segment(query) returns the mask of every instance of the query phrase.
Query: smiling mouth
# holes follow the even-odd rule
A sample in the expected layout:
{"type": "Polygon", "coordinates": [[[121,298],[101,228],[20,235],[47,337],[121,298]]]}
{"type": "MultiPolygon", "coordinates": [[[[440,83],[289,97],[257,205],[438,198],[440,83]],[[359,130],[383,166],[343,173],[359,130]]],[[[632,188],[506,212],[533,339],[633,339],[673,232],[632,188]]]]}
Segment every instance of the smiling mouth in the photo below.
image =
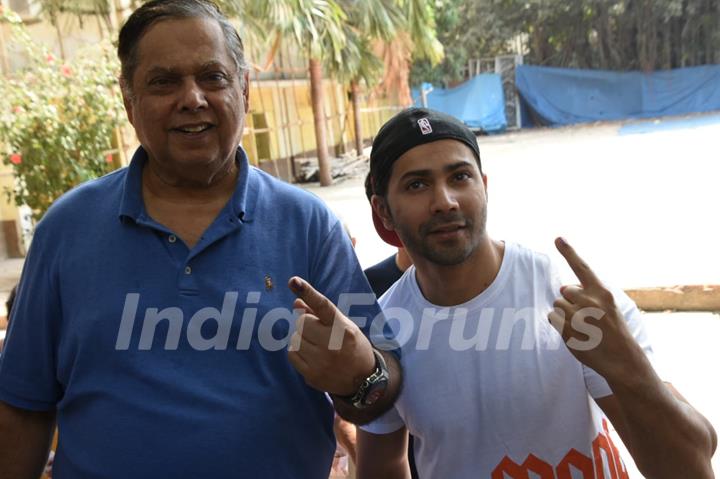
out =
{"type": "Polygon", "coordinates": [[[173,128],[174,132],[175,131],[186,134],[199,134],[209,130],[215,126],[208,124],[201,124],[199,125],[192,125],[173,128]]]}
{"type": "Polygon", "coordinates": [[[440,235],[445,234],[449,234],[454,233],[463,229],[465,229],[465,225],[451,225],[453,226],[449,226],[435,229],[430,232],[430,234],[436,234],[440,235]]]}

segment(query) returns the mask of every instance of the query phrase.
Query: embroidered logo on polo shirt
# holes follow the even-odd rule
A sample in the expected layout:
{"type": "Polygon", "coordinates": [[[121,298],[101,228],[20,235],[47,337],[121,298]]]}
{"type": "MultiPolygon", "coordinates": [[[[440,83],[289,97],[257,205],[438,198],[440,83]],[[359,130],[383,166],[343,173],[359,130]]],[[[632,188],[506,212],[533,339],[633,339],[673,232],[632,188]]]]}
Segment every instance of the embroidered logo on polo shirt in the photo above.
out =
{"type": "Polygon", "coordinates": [[[264,282],[266,291],[271,291],[274,287],[272,279],[270,276],[271,275],[266,274],[264,278],[264,282]]]}
{"type": "Polygon", "coordinates": [[[417,121],[417,122],[423,135],[427,135],[432,133],[432,128],[428,118],[422,118],[418,120],[417,121]]]}

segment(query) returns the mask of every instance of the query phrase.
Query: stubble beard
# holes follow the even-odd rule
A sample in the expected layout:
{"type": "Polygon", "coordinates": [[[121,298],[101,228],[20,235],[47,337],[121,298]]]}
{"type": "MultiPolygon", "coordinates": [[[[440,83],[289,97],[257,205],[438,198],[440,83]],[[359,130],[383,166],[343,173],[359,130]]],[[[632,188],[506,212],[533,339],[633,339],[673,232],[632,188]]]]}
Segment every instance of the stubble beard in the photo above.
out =
{"type": "Polygon", "coordinates": [[[469,218],[459,212],[435,216],[430,220],[420,226],[417,231],[412,231],[404,225],[394,224],[397,234],[412,257],[420,256],[435,264],[442,266],[455,266],[461,264],[475,252],[486,232],[487,208],[485,204],[477,218],[469,218]],[[439,226],[448,223],[464,223],[463,236],[459,239],[439,243],[434,241],[430,232],[439,226]]]}

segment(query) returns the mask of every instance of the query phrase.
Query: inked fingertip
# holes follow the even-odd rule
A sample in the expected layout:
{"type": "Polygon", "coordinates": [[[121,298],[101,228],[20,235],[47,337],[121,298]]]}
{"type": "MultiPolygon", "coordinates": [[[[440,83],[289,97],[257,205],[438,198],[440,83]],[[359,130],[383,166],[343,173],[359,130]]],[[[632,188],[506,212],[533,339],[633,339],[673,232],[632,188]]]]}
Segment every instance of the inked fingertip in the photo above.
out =
{"type": "Polygon", "coordinates": [[[297,277],[293,277],[290,281],[290,287],[297,292],[302,292],[304,288],[304,285],[302,281],[297,277]]]}

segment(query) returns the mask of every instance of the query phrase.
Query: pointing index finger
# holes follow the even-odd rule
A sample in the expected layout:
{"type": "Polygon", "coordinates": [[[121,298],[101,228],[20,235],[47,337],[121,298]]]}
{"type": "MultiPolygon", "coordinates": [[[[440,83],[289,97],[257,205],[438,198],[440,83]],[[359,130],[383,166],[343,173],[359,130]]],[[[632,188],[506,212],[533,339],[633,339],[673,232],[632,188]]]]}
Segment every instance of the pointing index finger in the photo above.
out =
{"type": "Polygon", "coordinates": [[[600,281],[588,264],[579,256],[571,245],[562,237],[558,237],[555,241],[556,247],[566,260],[583,287],[587,287],[601,285],[600,281]]]}
{"type": "Polygon", "coordinates": [[[302,300],[309,306],[322,323],[328,325],[332,325],[338,311],[334,304],[322,294],[313,288],[308,282],[297,276],[290,278],[288,285],[295,295],[302,300]]]}

